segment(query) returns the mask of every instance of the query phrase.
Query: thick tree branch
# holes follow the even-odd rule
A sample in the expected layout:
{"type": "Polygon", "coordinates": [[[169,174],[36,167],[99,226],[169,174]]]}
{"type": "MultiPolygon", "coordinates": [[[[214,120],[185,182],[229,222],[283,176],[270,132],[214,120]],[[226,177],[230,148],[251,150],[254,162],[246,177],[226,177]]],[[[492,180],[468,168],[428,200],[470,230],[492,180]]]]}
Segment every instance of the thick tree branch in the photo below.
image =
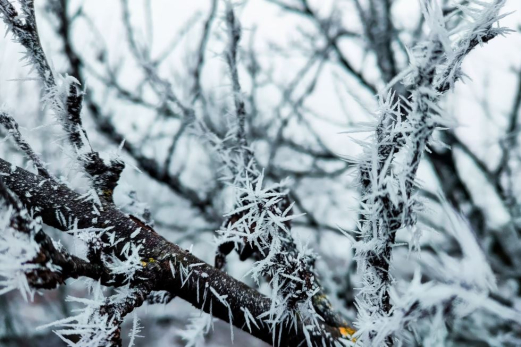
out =
{"type": "MultiPolygon", "coordinates": [[[[5,204],[11,207],[13,211],[10,218],[10,226],[19,232],[34,240],[38,246],[38,251],[34,257],[27,262],[32,265],[26,273],[27,280],[30,286],[36,289],[53,289],[70,278],[88,277],[101,282],[102,284],[112,286],[120,286],[123,282],[123,276],[113,276],[103,264],[94,264],[70,254],[60,244],[55,244],[52,240],[41,228],[41,221],[39,218],[33,219],[17,197],[8,188],[0,176],[0,197],[4,200],[5,204]]],[[[46,177],[45,179],[56,184],[58,184],[46,177]]]]}
{"type": "MultiPolygon", "coordinates": [[[[115,233],[115,239],[121,238],[143,246],[142,258],[144,266],[140,277],[144,277],[153,290],[165,290],[189,302],[198,308],[228,322],[243,330],[248,331],[242,307],[248,310],[255,318],[270,311],[271,300],[221,271],[214,268],[178,246],[167,241],[148,226],[137,219],[126,215],[106,203],[102,211],[95,212],[91,202],[83,201],[79,195],[63,185],[59,185],[47,179],[30,173],[20,168],[13,169],[12,165],[0,158],[0,172],[7,187],[16,194],[26,207],[37,209],[44,223],[60,230],[67,231],[73,228],[80,229],[93,229],[106,231],[100,236],[105,248],[113,249],[119,255],[126,242],[110,246],[109,233],[115,233]],[[223,296],[227,305],[223,305],[223,296]],[[137,230],[138,234],[131,238],[137,230]]],[[[319,346],[323,341],[330,346],[335,339],[346,335],[346,328],[335,328],[324,324],[324,331],[308,331],[314,344],[319,346]]],[[[300,325],[295,328],[280,329],[280,345],[297,346],[306,339],[303,331],[304,327],[300,325]]],[[[252,327],[252,335],[268,343],[274,342],[270,324],[263,323],[257,328],[252,327]]]]}

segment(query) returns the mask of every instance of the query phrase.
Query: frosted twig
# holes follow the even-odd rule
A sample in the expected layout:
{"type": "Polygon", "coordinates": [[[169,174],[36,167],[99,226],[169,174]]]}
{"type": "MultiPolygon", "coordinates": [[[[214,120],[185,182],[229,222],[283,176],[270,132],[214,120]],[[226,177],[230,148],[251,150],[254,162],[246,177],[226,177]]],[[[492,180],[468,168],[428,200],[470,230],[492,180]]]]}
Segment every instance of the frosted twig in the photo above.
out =
{"type": "Polygon", "coordinates": [[[18,124],[11,115],[4,111],[0,110],[0,123],[4,126],[20,149],[24,152],[28,159],[30,159],[37,170],[39,175],[50,179],[57,183],[57,180],[47,169],[41,159],[33,150],[27,141],[25,140],[20,132],[18,124]]]}

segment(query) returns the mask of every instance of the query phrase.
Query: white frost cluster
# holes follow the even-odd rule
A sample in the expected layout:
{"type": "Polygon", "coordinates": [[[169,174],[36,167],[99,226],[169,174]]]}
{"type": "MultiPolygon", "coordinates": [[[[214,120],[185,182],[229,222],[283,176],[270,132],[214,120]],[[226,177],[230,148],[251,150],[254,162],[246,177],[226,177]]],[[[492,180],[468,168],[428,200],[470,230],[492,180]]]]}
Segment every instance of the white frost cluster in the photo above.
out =
{"type": "Polygon", "coordinates": [[[237,136],[237,128],[233,126],[224,139],[219,138],[208,130],[203,123],[198,123],[199,130],[219,156],[223,167],[223,180],[229,184],[234,194],[233,209],[224,215],[227,219],[218,232],[218,245],[233,243],[235,248],[239,253],[252,251],[255,261],[248,273],[258,284],[262,278],[270,278],[272,305],[269,310],[259,317],[248,317],[247,322],[264,321],[271,327],[274,342],[278,340],[278,333],[289,326],[297,327],[302,322],[310,331],[319,330],[321,318],[313,306],[313,297],[319,290],[313,271],[315,255],[309,250],[297,245],[289,225],[292,220],[301,216],[292,213],[293,205],[288,203],[287,181],[268,185],[264,181],[264,172],[260,171],[250,149],[242,146],[237,136]]]}
{"type": "MultiPolygon", "coordinates": [[[[103,292],[103,286],[98,282],[88,279],[86,282],[92,297],[88,298],[67,297],[67,301],[82,305],[84,306],[73,311],[78,312],[77,315],[59,320],[49,324],[40,327],[37,329],[54,328],[53,332],[71,347],[89,347],[110,346],[114,345],[115,338],[122,332],[117,332],[120,327],[124,316],[128,312],[124,311],[128,301],[133,299],[138,290],[132,288],[128,285],[117,288],[114,295],[106,297],[103,292]]],[[[133,346],[142,329],[136,314],[134,313],[132,327],[129,333],[130,340],[129,347],[133,346]]]]}
{"type": "Polygon", "coordinates": [[[290,232],[285,223],[300,216],[290,214],[293,203],[282,211],[278,205],[285,198],[284,183],[279,184],[263,189],[263,173],[261,173],[251,181],[248,175],[239,175],[235,181],[236,199],[237,208],[227,213],[224,217],[241,216],[234,222],[229,224],[218,232],[222,235],[221,242],[233,241],[239,245],[245,241],[249,244],[255,246],[261,253],[264,259],[258,262],[250,272],[253,278],[258,282],[261,275],[276,261],[274,257],[282,251],[282,239],[285,233],[290,238],[290,232]]]}
{"type": "Polygon", "coordinates": [[[100,307],[108,303],[103,294],[102,287],[98,281],[92,284],[92,299],[68,297],[67,301],[81,304],[85,306],[77,310],[79,314],[39,327],[40,330],[49,327],[58,328],[53,332],[71,347],[90,347],[107,346],[113,334],[119,326],[114,321],[119,317],[106,315],[100,312],[100,307]],[[67,338],[79,336],[79,340],[74,339],[67,338]]]}
{"type": "MultiPolygon", "coordinates": [[[[40,249],[39,245],[35,242],[33,236],[41,228],[41,224],[37,221],[33,222],[31,234],[26,234],[14,229],[11,225],[15,216],[15,213],[12,207],[7,207],[1,206],[0,211],[0,295],[16,289],[20,291],[25,300],[32,299],[34,294],[34,289],[30,288],[26,278],[26,274],[39,268],[39,264],[30,263],[36,256],[40,249]]],[[[25,209],[21,213],[28,213],[25,209]]]]}
{"type": "Polygon", "coordinates": [[[136,245],[132,242],[128,242],[123,249],[121,254],[123,258],[114,255],[108,256],[104,263],[110,270],[112,274],[117,275],[121,275],[125,276],[125,283],[129,283],[130,281],[134,280],[137,271],[141,270],[143,267],[140,254],[139,253],[143,245],[136,245]]]}
{"type": "Polygon", "coordinates": [[[196,316],[191,318],[189,323],[184,329],[179,331],[178,334],[185,342],[186,347],[205,347],[205,336],[210,330],[213,326],[213,322],[214,320],[211,315],[202,312],[196,316]]]}
{"type": "Polygon", "coordinates": [[[256,318],[267,323],[271,326],[274,341],[276,341],[281,330],[291,326],[295,328],[303,322],[305,326],[309,326],[309,330],[319,329],[321,319],[313,305],[313,297],[319,290],[313,271],[314,254],[309,250],[297,246],[295,242],[289,226],[290,221],[301,216],[292,214],[293,204],[287,204],[287,191],[285,182],[264,187],[264,173],[256,170],[252,162],[247,166],[243,166],[243,172],[238,171],[234,178],[232,186],[235,192],[235,204],[236,208],[224,215],[230,219],[218,232],[220,236],[218,240],[220,244],[233,242],[240,253],[247,247],[252,247],[259,256],[248,273],[258,284],[263,276],[270,279],[272,305],[269,311],[256,318]]]}

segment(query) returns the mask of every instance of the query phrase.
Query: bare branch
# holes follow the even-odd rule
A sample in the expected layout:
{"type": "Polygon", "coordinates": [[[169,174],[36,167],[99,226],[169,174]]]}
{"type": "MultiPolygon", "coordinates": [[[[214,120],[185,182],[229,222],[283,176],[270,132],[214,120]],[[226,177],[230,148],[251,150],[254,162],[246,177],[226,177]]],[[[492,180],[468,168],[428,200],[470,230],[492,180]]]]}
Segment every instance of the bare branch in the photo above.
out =
{"type": "Polygon", "coordinates": [[[32,161],[37,170],[39,175],[53,180],[54,182],[58,180],[47,170],[46,166],[42,161],[40,157],[35,153],[27,141],[23,137],[19,130],[18,123],[6,112],[0,110],[0,122],[6,129],[12,137],[14,141],[20,149],[24,152],[28,159],[32,161]]]}

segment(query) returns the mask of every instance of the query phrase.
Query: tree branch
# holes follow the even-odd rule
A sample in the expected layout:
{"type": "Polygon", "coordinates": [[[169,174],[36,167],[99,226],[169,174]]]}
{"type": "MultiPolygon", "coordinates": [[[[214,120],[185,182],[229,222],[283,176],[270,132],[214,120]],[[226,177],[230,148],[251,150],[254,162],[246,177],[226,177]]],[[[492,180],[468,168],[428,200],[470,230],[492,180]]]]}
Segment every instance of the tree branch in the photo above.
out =
{"type": "MultiPolygon", "coordinates": [[[[252,335],[268,343],[273,343],[274,335],[270,325],[257,318],[270,310],[271,300],[221,271],[205,263],[187,251],[169,242],[158,234],[153,229],[132,216],[128,216],[107,204],[93,222],[92,203],[81,199],[79,195],[63,185],[58,185],[47,179],[30,173],[20,168],[13,169],[12,165],[0,158],[0,172],[7,187],[14,192],[27,208],[37,209],[44,223],[63,231],[86,228],[105,231],[100,237],[104,247],[113,250],[119,255],[128,241],[143,245],[143,251],[140,255],[143,259],[144,266],[140,277],[144,278],[143,282],[150,283],[153,290],[165,290],[189,302],[196,307],[234,325],[243,330],[249,332],[242,308],[246,308],[260,323],[258,328],[252,327],[252,335]],[[122,238],[127,241],[111,246],[109,234],[113,232],[116,239],[122,238]],[[228,306],[223,305],[224,296],[228,306]],[[131,238],[136,231],[140,232],[131,238]]],[[[308,331],[315,346],[323,342],[333,346],[334,340],[345,336],[345,330],[324,324],[323,331],[308,331]]],[[[280,332],[280,345],[297,346],[307,339],[302,329],[308,329],[300,324],[296,328],[286,329],[281,327],[281,332],[277,331],[277,340],[280,332]]]]}

